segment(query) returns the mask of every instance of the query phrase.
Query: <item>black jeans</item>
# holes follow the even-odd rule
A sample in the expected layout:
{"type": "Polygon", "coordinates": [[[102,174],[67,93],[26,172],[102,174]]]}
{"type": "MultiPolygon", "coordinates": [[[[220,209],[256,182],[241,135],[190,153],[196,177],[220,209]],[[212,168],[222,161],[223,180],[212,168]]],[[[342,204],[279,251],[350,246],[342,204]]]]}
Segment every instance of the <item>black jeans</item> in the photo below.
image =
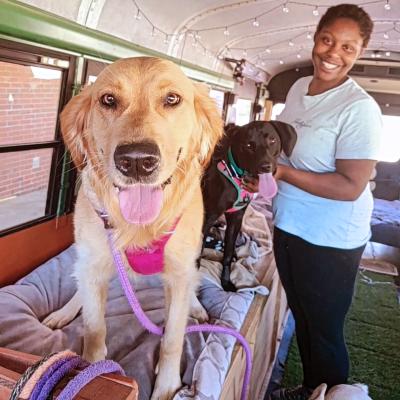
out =
{"type": "Polygon", "coordinates": [[[351,304],[358,267],[365,245],[355,249],[347,250],[314,245],[296,236],[275,228],[274,233],[274,251],[280,278],[287,295],[288,303],[295,320],[297,341],[303,366],[304,379],[303,384],[310,388],[314,388],[325,382],[329,387],[347,382],[349,371],[349,359],[343,332],[345,317],[351,304]]]}

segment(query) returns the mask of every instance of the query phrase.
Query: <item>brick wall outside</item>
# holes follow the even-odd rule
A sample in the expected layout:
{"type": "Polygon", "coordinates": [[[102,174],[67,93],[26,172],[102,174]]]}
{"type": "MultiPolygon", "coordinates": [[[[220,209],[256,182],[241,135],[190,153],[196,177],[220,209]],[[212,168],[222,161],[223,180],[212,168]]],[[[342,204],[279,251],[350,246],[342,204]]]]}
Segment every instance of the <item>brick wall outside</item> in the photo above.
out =
{"type": "MultiPolygon", "coordinates": [[[[54,79],[45,79],[41,76],[35,78],[32,67],[9,63],[0,62],[0,145],[28,143],[53,140],[55,133],[55,129],[58,107],[61,78],[61,74],[57,77],[57,72],[50,71],[54,79]]],[[[29,192],[47,187],[51,161],[52,149],[41,149],[26,151],[0,154],[0,199],[29,192]]],[[[47,72],[46,68],[40,68],[39,73],[47,72]]]]}

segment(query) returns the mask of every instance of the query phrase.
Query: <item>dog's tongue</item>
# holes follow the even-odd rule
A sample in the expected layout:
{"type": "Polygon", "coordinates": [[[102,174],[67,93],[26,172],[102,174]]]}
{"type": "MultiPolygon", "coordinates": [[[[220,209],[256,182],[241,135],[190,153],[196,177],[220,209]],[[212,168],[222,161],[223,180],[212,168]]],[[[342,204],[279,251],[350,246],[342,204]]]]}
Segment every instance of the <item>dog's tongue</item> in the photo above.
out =
{"type": "Polygon", "coordinates": [[[269,199],[275,196],[277,192],[278,189],[277,184],[272,174],[273,173],[262,173],[264,174],[259,174],[259,192],[265,199],[269,199]]]}
{"type": "Polygon", "coordinates": [[[138,184],[127,189],[121,189],[119,192],[119,201],[121,213],[127,222],[134,224],[139,224],[143,225],[152,223],[158,216],[161,210],[163,198],[163,190],[159,187],[153,187],[151,186],[138,184]]]}

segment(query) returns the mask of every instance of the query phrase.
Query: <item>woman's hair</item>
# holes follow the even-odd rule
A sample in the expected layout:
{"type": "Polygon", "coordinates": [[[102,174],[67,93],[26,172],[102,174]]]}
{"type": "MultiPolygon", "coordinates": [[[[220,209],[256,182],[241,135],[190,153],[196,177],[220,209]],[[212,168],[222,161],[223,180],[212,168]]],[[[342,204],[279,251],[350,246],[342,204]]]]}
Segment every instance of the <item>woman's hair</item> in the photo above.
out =
{"type": "Polygon", "coordinates": [[[363,40],[363,48],[367,47],[369,41],[373,30],[373,22],[370,17],[369,14],[360,7],[354,4],[342,4],[328,8],[326,12],[321,18],[316,29],[316,34],[320,31],[325,27],[329,25],[339,18],[344,18],[351,19],[359,25],[361,36],[363,40]]]}

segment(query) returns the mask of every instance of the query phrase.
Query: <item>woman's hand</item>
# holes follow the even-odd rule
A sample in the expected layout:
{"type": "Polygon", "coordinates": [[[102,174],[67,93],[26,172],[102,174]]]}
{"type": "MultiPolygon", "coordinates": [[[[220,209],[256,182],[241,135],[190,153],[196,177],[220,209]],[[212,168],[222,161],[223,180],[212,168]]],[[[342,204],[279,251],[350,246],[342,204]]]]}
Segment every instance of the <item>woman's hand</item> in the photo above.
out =
{"type": "Polygon", "coordinates": [[[284,176],[286,172],[290,167],[281,164],[277,164],[277,168],[273,176],[277,181],[282,179],[284,176]]]}
{"type": "Polygon", "coordinates": [[[258,176],[256,177],[245,175],[242,179],[242,184],[244,189],[249,192],[252,193],[257,193],[259,190],[259,180],[258,176]]]}

